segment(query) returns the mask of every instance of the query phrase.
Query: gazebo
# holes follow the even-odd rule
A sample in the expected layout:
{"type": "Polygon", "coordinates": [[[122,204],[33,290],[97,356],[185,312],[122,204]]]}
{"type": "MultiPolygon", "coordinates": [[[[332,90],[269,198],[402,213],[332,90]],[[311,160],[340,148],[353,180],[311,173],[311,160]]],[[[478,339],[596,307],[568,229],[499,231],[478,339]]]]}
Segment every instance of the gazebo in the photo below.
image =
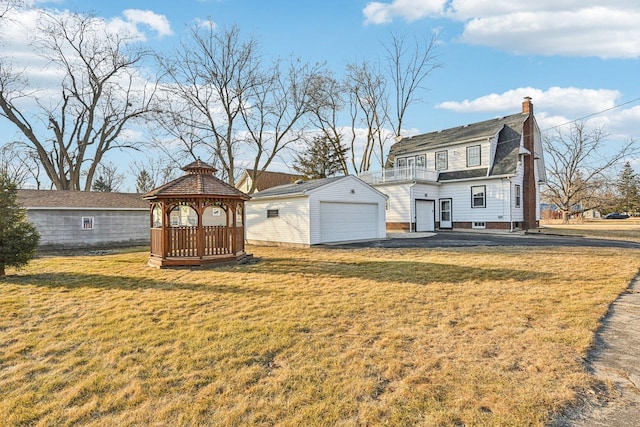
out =
{"type": "Polygon", "coordinates": [[[244,203],[251,198],[237,189],[220,180],[213,175],[216,170],[199,159],[181,169],[187,172],[182,176],[141,196],[150,202],[150,240],[151,246],[148,264],[155,267],[200,266],[219,263],[239,262],[252,255],[245,254],[244,246],[245,238],[245,216],[244,203]]]}

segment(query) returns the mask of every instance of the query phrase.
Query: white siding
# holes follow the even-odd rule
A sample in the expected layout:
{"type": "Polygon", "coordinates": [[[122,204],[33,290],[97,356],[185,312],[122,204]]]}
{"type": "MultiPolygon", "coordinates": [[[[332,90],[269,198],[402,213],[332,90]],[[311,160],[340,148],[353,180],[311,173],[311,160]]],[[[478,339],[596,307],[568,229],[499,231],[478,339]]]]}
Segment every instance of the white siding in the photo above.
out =
{"type": "Polygon", "coordinates": [[[509,209],[510,189],[509,180],[505,179],[489,179],[482,180],[448,183],[440,188],[440,198],[452,198],[452,220],[455,222],[509,222],[509,209]],[[471,187],[484,185],[486,193],[485,208],[471,208],[471,187]]]}
{"type": "Polygon", "coordinates": [[[492,159],[495,153],[497,137],[490,141],[480,141],[463,144],[453,145],[423,152],[416,152],[409,156],[402,156],[397,159],[405,159],[424,154],[426,155],[426,166],[427,170],[436,171],[436,152],[447,151],[447,169],[444,171],[453,171],[477,168],[490,166],[490,159],[492,159]],[[478,166],[467,167],[467,147],[480,146],[481,160],[481,164],[478,166]]]}
{"type": "Polygon", "coordinates": [[[524,168],[521,162],[517,167],[516,171],[516,175],[511,179],[511,201],[512,213],[511,222],[520,222],[524,220],[524,189],[523,182],[524,172],[524,168]],[[520,208],[516,207],[515,192],[515,185],[520,185],[521,191],[521,199],[520,208]]]}
{"type": "Polygon", "coordinates": [[[273,242],[278,242],[305,245],[310,245],[309,197],[305,197],[286,198],[274,200],[254,201],[246,202],[246,218],[247,226],[246,235],[248,241],[273,242]],[[278,218],[267,218],[267,210],[278,209],[278,218]]]}
{"type": "Polygon", "coordinates": [[[311,225],[310,244],[317,244],[321,242],[320,218],[320,202],[357,203],[376,203],[378,206],[378,228],[377,232],[378,238],[382,238],[386,237],[386,223],[385,206],[386,200],[385,196],[357,178],[352,176],[348,176],[343,179],[338,180],[310,192],[309,195],[309,220],[311,225]]]}
{"type": "Polygon", "coordinates": [[[376,188],[383,193],[388,196],[388,209],[386,212],[386,221],[390,223],[409,223],[412,215],[410,208],[410,183],[397,183],[399,184],[383,185],[377,186],[376,188]]]}

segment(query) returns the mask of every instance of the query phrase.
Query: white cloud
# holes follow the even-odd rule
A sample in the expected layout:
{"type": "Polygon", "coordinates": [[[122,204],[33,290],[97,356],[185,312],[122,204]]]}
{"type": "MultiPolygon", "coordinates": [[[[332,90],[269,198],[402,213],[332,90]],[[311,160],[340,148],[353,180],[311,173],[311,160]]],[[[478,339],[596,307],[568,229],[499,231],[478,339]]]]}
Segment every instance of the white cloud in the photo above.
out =
{"type": "Polygon", "coordinates": [[[127,21],[137,26],[141,24],[146,25],[156,32],[159,37],[169,36],[173,34],[170,24],[166,16],[157,14],[149,10],[127,9],[122,12],[127,21]]]}
{"type": "Polygon", "coordinates": [[[209,28],[213,30],[217,29],[217,24],[213,20],[207,19],[195,18],[194,22],[198,27],[203,28],[209,28]]]}
{"type": "Polygon", "coordinates": [[[519,54],[563,55],[568,56],[594,56],[604,58],[634,58],[640,56],[640,28],[637,24],[640,20],[640,10],[634,11],[618,10],[605,7],[594,7],[585,9],[560,11],[518,12],[505,15],[475,18],[466,23],[461,40],[470,44],[489,46],[519,54]]]}
{"type": "Polygon", "coordinates": [[[363,10],[365,18],[365,24],[383,24],[390,23],[395,17],[399,17],[409,22],[411,22],[431,16],[435,16],[443,14],[446,0],[394,0],[390,3],[376,2],[369,2],[363,10]]]}
{"type": "Polygon", "coordinates": [[[473,99],[468,99],[461,101],[449,101],[440,103],[435,107],[462,113],[491,113],[497,116],[516,113],[520,111],[523,98],[527,95],[533,99],[534,111],[538,123],[542,130],[552,129],[576,120],[583,120],[590,126],[603,126],[605,130],[613,140],[624,141],[633,137],[637,138],[637,124],[640,120],[640,106],[616,107],[622,103],[622,95],[618,90],[600,89],[589,89],[570,87],[554,87],[544,90],[528,87],[506,91],[502,93],[494,93],[473,99]]]}
{"type": "Polygon", "coordinates": [[[515,0],[454,0],[450,2],[435,0],[394,0],[390,2],[374,2],[367,4],[363,11],[366,24],[382,24],[391,22],[394,18],[402,18],[409,22],[430,17],[445,17],[465,24],[460,40],[466,43],[492,47],[518,54],[561,55],[569,56],[611,58],[639,58],[640,52],[640,3],[636,0],[608,0],[605,5],[601,0],[567,0],[545,1],[515,0]]]}
{"type": "Polygon", "coordinates": [[[562,114],[574,117],[584,116],[608,109],[613,107],[621,96],[620,92],[616,90],[600,89],[585,89],[570,87],[552,87],[546,90],[528,87],[510,90],[500,94],[494,93],[471,100],[465,100],[460,102],[450,101],[440,103],[435,107],[460,112],[479,112],[512,113],[518,110],[525,95],[531,97],[537,110],[544,111],[551,114],[562,114]]]}

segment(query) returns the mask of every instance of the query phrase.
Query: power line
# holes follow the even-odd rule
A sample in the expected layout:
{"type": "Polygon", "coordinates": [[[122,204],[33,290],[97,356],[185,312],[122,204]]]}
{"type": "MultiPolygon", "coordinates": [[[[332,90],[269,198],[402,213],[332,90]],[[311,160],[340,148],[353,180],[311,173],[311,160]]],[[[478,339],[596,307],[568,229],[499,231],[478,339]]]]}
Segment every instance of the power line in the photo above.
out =
{"type": "Polygon", "coordinates": [[[594,113],[583,116],[579,118],[575,119],[569,121],[543,130],[542,132],[544,132],[574,123],[584,120],[588,118],[593,117],[612,110],[616,109],[635,102],[640,101],[640,97],[639,97],[626,102],[594,113]]]}

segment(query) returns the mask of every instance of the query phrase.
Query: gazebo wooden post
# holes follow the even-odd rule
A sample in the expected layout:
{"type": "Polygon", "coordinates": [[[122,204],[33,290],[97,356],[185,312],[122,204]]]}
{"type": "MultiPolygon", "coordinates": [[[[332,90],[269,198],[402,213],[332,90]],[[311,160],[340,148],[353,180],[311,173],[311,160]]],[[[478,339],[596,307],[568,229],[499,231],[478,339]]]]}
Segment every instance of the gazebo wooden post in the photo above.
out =
{"type": "Polygon", "coordinates": [[[231,241],[232,239],[231,245],[232,253],[235,254],[237,253],[236,246],[236,223],[237,225],[236,216],[237,203],[234,200],[232,203],[232,220],[231,241]]]}
{"type": "Polygon", "coordinates": [[[198,216],[198,223],[196,235],[196,244],[197,254],[200,259],[203,259],[205,254],[205,244],[204,221],[204,214],[205,206],[204,208],[205,202],[203,201],[197,201],[197,207],[196,212],[198,216]]]}
{"type": "Polygon", "coordinates": [[[171,231],[169,230],[170,222],[170,213],[167,201],[162,201],[162,228],[161,237],[162,259],[164,260],[169,256],[170,250],[169,246],[170,244],[170,236],[167,234],[171,231]]]}

